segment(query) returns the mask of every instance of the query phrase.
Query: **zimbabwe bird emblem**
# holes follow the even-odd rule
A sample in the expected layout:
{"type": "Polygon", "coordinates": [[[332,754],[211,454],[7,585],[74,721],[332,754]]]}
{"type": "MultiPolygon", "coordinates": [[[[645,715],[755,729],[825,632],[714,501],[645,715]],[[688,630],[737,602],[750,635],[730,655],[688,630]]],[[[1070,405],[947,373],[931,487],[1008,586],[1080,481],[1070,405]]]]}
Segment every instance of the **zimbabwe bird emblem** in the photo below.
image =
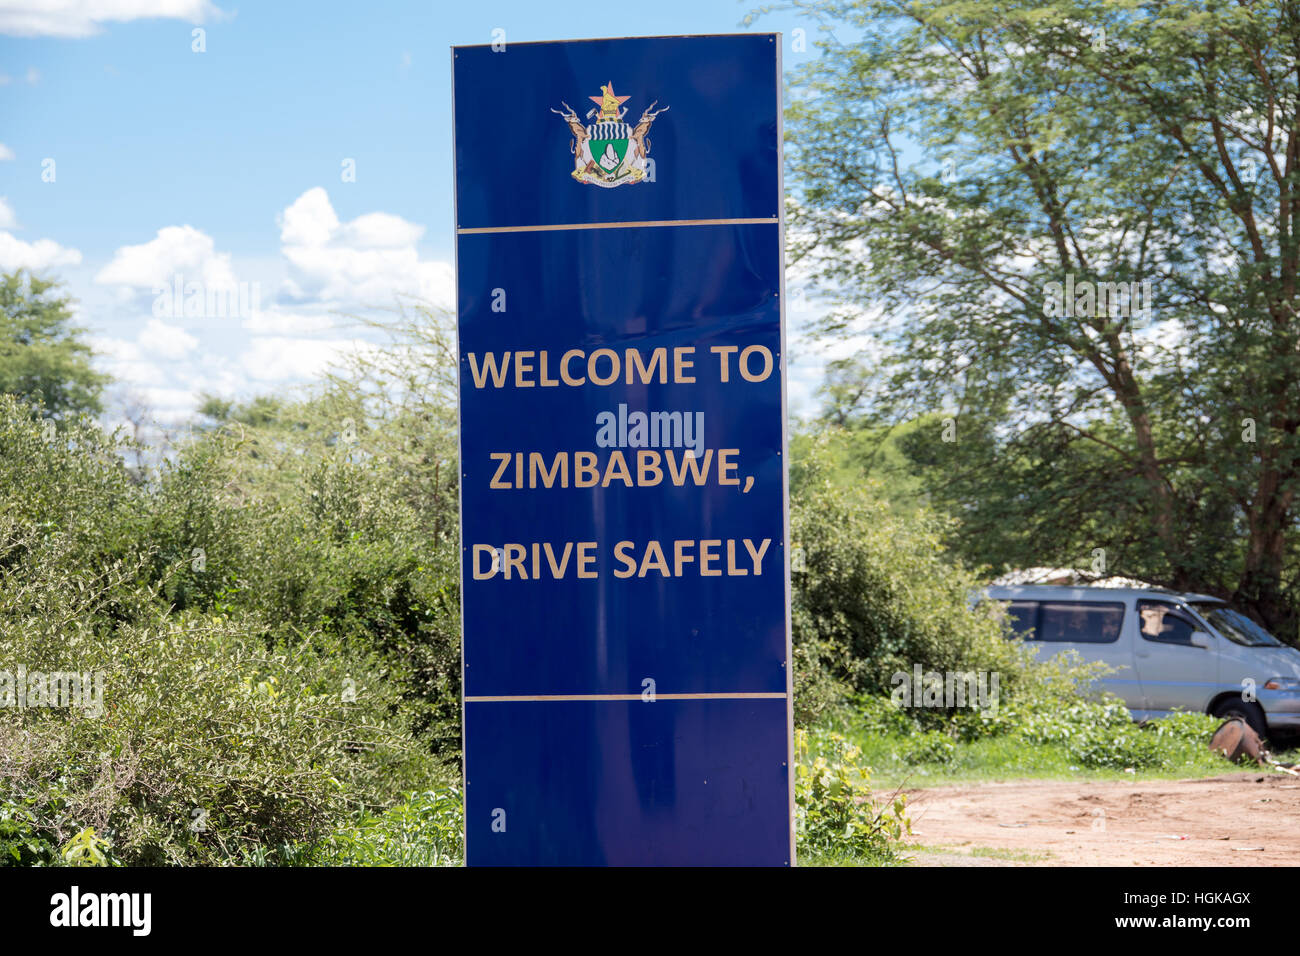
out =
{"type": "Polygon", "coordinates": [[[586,119],[591,122],[586,126],[569,105],[562,101],[563,111],[550,109],[565,121],[573,135],[570,150],[574,158],[574,168],[571,175],[578,182],[608,188],[645,181],[649,164],[650,141],[647,134],[654,119],[669,108],[654,109],[658,100],[651,103],[634,127],[624,121],[628,110],[621,105],[631,97],[615,95],[612,81],[601,87],[601,95],[588,97],[598,105],[587,112],[586,119]]]}

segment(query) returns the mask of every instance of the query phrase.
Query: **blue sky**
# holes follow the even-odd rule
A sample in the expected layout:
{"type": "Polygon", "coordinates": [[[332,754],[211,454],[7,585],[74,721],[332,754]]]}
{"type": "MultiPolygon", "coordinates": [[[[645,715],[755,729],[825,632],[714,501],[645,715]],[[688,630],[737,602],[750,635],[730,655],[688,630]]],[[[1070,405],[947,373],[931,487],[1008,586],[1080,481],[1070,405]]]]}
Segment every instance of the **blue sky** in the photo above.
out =
{"type": "MultiPolygon", "coordinates": [[[[184,419],[201,391],[244,397],[311,380],[357,340],[341,315],[392,305],[394,293],[450,302],[453,258],[449,46],[492,42],[494,30],[504,30],[506,42],[609,36],[737,32],[753,4],[731,0],[659,0],[652,4],[593,4],[585,2],[321,3],[262,0],[237,6],[223,0],[0,0],[0,271],[24,266],[66,280],[104,368],[120,381],[113,395],[140,400],[164,423],[184,419]],[[187,282],[255,286],[261,307],[254,317],[157,315],[155,289],[179,275],[187,282]],[[349,160],[355,181],[343,181],[349,160]]],[[[786,11],[760,17],[751,29],[786,33],[786,69],[810,55],[790,48],[794,29],[812,27],[786,11]]],[[[809,367],[792,377],[792,404],[805,404],[816,372],[809,367]]]]}

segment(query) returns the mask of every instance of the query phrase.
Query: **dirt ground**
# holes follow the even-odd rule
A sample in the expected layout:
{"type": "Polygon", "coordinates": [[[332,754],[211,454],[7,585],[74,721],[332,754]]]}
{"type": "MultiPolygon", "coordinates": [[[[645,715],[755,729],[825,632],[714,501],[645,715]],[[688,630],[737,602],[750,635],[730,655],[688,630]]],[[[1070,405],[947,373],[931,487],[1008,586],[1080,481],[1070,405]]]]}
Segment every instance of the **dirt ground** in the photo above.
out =
{"type": "Polygon", "coordinates": [[[950,786],[906,791],[914,834],[907,850],[916,866],[1044,866],[1077,865],[1149,866],[1210,865],[1244,866],[1300,864],[1300,778],[1270,771],[1182,781],[1027,781],[950,786]]]}

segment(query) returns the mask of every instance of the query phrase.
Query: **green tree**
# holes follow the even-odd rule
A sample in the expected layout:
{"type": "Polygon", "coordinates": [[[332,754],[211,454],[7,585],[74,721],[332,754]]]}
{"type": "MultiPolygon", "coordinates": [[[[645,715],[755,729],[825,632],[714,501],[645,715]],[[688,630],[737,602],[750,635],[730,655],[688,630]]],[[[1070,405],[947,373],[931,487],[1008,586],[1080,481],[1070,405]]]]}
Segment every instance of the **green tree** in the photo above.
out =
{"type": "Polygon", "coordinates": [[[836,429],[800,437],[791,470],[792,614],[796,721],[812,724],[852,694],[890,695],[895,673],[909,674],[918,663],[925,670],[999,672],[1011,694],[1027,672],[1020,645],[1004,639],[1003,625],[995,613],[969,607],[979,583],[972,572],[947,556],[939,545],[946,520],[925,509],[908,514],[895,513],[883,499],[879,483],[848,480],[839,466],[851,437],[836,429]]]}
{"type": "Polygon", "coordinates": [[[824,21],[820,53],[797,77],[786,129],[796,195],[791,200],[792,248],[822,290],[840,303],[821,328],[822,335],[871,332],[884,355],[861,388],[862,366],[840,365],[831,387],[832,418],[873,425],[930,416],[904,443],[930,477],[933,492],[962,523],[955,539],[974,562],[1064,563],[1104,551],[1110,570],[1233,597],[1275,630],[1296,637],[1299,556],[1295,498],[1300,478],[1300,5],[1294,2],[1087,0],[947,4],[938,0],[811,0],[792,4],[824,21]]]}
{"type": "Polygon", "coordinates": [[[294,639],[320,634],[337,636],[380,658],[411,712],[414,729],[435,753],[453,761],[459,753],[459,583],[458,482],[455,406],[456,355],[450,315],[416,306],[375,327],[391,338],[390,346],[362,354],[298,397],[261,397],[242,404],[207,396],[200,409],[212,422],[163,469],[159,484],[167,523],[156,526],[150,536],[169,561],[201,549],[206,561],[200,573],[181,569],[169,581],[168,598],[179,607],[253,610],[294,639]]]}
{"type": "Polygon", "coordinates": [[[20,270],[0,276],[0,391],[42,406],[47,413],[60,417],[99,412],[101,391],[108,378],[91,367],[91,350],[81,337],[85,330],[72,324],[71,299],[60,294],[58,283],[20,270]]]}
{"type": "Polygon", "coordinates": [[[202,590],[191,583],[183,601],[174,595],[206,565],[215,576],[259,557],[252,549],[268,542],[292,569],[293,542],[262,530],[283,521],[275,511],[231,500],[239,491],[209,479],[218,469],[187,464],[162,487],[133,482],[120,457],[121,433],[107,434],[87,419],[72,420],[51,437],[25,404],[0,394],[0,662],[7,673],[8,706],[0,706],[0,864],[46,862],[60,845],[74,856],[87,827],[108,840],[114,861],[129,863],[226,863],[257,847],[275,857],[281,844],[320,840],[362,809],[375,809],[430,778],[431,761],[413,737],[392,667],[313,618],[308,636],[257,610],[255,602],[225,596],[222,607],[202,606],[202,590]],[[45,699],[46,707],[14,706],[14,674],[20,667],[32,675],[74,674],[91,697],[45,699]],[[211,551],[211,560],[196,561],[195,546],[211,551]],[[248,519],[237,525],[227,511],[248,519]]]}

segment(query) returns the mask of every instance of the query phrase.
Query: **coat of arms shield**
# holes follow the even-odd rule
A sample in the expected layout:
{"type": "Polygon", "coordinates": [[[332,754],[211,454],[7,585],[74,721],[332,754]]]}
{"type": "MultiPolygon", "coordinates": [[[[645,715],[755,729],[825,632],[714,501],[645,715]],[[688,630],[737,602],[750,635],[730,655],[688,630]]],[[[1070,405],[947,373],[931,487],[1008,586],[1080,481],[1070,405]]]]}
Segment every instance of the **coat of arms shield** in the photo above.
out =
{"type": "Polygon", "coordinates": [[[563,110],[551,110],[564,119],[574,137],[569,149],[574,157],[574,168],[571,175],[578,182],[608,188],[645,181],[650,167],[648,157],[650,142],[646,135],[655,118],[669,107],[656,110],[657,101],[651,103],[634,127],[625,121],[627,110],[621,104],[631,97],[616,95],[612,81],[601,88],[601,96],[588,97],[598,106],[587,113],[588,124],[583,124],[574,110],[562,101],[563,110]]]}

